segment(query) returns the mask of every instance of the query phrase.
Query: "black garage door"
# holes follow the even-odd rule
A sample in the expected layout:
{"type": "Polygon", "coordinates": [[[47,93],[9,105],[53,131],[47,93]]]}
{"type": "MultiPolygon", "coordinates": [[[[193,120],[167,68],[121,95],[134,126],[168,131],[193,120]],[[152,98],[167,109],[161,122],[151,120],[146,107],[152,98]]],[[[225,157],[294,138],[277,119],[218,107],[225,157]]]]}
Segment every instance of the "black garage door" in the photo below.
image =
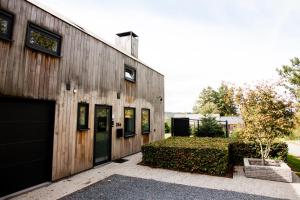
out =
{"type": "Polygon", "coordinates": [[[46,101],[21,100],[0,98],[0,197],[42,183],[46,182],[51,180],[52,152],[53,131],[54,117],[54,111],[55,103],[46,101]]]}

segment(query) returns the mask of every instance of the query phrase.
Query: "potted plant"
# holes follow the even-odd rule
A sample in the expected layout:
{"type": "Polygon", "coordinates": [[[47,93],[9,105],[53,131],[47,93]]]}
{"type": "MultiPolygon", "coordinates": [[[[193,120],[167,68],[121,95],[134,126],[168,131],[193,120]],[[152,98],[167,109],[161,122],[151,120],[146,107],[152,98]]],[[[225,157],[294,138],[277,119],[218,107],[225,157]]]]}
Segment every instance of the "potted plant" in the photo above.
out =
{"type": "Polygon", "coordinates": [[[292,174],[290,168],[282,161],[268,159],[271,146],[275,139],[281,136],[290,134],[294,124],[294,113],[292,107],[292,102],[285,99],[278,95],[273,87],[265,84],[260,84],[253,89],[249,88],[245,89],[239,89],[237,95],[237,100],[244,123],[241,133],[241,138],[246,139],[244,140],[255,142],[260,148],[261,159],[248,158],[244,158],[244,168],[246,176],[248,177],[272,180],[277,181],[292,182],[292,174]]]}

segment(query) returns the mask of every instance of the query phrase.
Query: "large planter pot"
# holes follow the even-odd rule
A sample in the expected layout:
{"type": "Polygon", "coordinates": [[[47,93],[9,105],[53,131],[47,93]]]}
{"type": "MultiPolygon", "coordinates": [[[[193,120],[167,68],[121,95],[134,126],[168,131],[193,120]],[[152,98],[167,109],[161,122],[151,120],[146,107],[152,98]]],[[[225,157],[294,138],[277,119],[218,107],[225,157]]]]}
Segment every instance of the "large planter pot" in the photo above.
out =
{"type": "Polygon", "coordinates": [[[266,160],[266,165],[261,165],[261,159],[249,158],[244,158],[244,168],[246,177],[262,179],[275,181],[286,182],[292,182],[292,172],[290,168],[287,164],[282,161],[274,160],[266,160]]]}

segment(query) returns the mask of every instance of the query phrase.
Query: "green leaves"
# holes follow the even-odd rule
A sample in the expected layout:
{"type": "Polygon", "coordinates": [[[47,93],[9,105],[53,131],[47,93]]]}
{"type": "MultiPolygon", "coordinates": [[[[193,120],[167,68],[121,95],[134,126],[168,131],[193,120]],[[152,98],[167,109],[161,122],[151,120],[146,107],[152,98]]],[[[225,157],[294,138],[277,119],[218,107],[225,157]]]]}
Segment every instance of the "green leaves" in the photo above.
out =
{"type": "Polygon", "coordinates": [[[234,88],[227,85],[228,84],[222,83],[220,87],[219,87],[217,91],[214,90],[210,87],[205,88],[202,90],[194,107],[193,110],[195,113],[199,113],[205,116],[213,114],[220,114],[221,116],[225,116],[236,115],[237,113],[237,109],[234,100],[234,88]]]}
{"type": "MultiPolygon", "coordinates": [[[[247,157],[248,158],[259,158],[261,157],[260,146],[252,142],[249,142],[238,141],[234,142],[231,142],[229,146],[229,151],[230,163],[233,165],[242,165],[243,163],[243,158],[247,157]]],[[[271,158],[286,161],[288,153],[288,147],[286,143],[272,143],[271,145],[270,154],[269,154],[271,158]]]]}
{"type": "Polygon", "coordinates": [[[224,137],[225,135],[225,134],[222,127],[215,119],[216,118],[210,117],[206,117],[208,118],[204,118],[201,120],[201,124],[198,131],[195,132],[196,136],[201,137],[224,137]]]}
{"type": "Polygon", "coordinates": [[[221,138],[203,138],[181,137],[173,137],[162,141],[156,142],[146,145],[142,146],[143,160],[143,164],[151,166],[177,170],[182,171],[197,173],[202,173],[214,175],[225,175],[228,170],[228,150],[229,140],[221,138]]]}
{"type": "Polygon", "coordinates": [[[262,159],[268,158],[268,153],[271,143],[277,138],[285,135],[289,135],[294,125],[294,114],[292,108],[292,103],[280,97],[275,91],[273,87],[265,84],[260,84],[262,85],[257,85],[254,89],[248,88],[249,89],[240,90],[237,96],[240,109],[244,122],[244,126],[242,130],[240,135],[243,139],[247,140],[252,141],[260,145],[264,145],[264,148],[261,149],[262,153],[262,159]]]}
{"type": "Polygon", "coordinates": [[[281,69],[277,69],[277,71],[283,80],[283,85],[288,89],[298,98],[300,97],[300,62],[299,58],[295,57],[291,59],[290,58],[291,65],[283,65],[281,69]]]}

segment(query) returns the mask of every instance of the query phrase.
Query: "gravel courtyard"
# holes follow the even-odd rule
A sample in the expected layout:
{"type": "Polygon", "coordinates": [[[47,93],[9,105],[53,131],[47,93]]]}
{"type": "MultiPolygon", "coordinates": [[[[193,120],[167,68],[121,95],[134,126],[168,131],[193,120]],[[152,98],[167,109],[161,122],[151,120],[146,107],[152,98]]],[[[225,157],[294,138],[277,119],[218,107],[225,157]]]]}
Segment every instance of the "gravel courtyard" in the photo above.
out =
{"type": "Polygon", "coordinates": [[[248,199],[263,200],[272,200],[276,198],[272,198],[236,192],[210,189],[182,185],[162,182],[146,179],[136,178],[125,176],[117,175],[113,175],[90,186],[63,198],[60,200],[86,200],[84,199],[95,200],[99,199],[104,200],[135,199],[154,200],[152,199],[175,200],[189,199],[206,200],[210,199],[213,200],[244,200],[248,199]]]}
{"type": "MultiPolygon", "coordinates": [[[[160,199],[161,195],[167,198],[169,194],[174,194],[173,199],[179,197],[180,200],[182,197],[177,194],[177,188],[181,193],[192,196],[185,196],[184,199],[193,199],[193,195],[197,195],[197,199],[214,199],[221,196],[224,199],[231,197],[230,199],[238,198],[239,199],[267,199],[266,197],[285,199],[300,199],[300,179],[295,177],[294,183],[286,183],[246,178],[241,167],[236,167],[233,178],[228,178],[204,175],[196,174],[186,173],[163,169],[152,168],[145,166],[137,165],[141,160],[142,155],[140,153],[127,157],[128,161],[123,163],[109,163],[57,182],[14,198],[15,199],[40,199],[44,200],[51,199],[58,199],[67,196],[66,199],[73,197],[68,195],[84,188],[91,191],[86,194],[93,195],[95,188],[103,191],[103,195],[100,199],[104,199],[103,196],[107,196],[111,199],[118,199],[119,192],[124,192],[123,189],[134,191],[129,194],[136,195],[137,191],[151,191],[151,196],[138,196],[137,199],[160,199]],[[109,189],[107,194],[104,190],[107,186],[109,189]],[[168,190],[161,191],[162,188],[168,188],[168,190]],[[186,188],[182,192],[181,188],[186,188]],[[86,188],[88,186],[92,187],[86,188]]],[[[135,196],[130,196],[126,199],[136,199],[135,196]]],[[[139,192],[143,194],[148,192],[139,192]]],[[[94,195],[100,195],[100,193],[94,195]]]]}

